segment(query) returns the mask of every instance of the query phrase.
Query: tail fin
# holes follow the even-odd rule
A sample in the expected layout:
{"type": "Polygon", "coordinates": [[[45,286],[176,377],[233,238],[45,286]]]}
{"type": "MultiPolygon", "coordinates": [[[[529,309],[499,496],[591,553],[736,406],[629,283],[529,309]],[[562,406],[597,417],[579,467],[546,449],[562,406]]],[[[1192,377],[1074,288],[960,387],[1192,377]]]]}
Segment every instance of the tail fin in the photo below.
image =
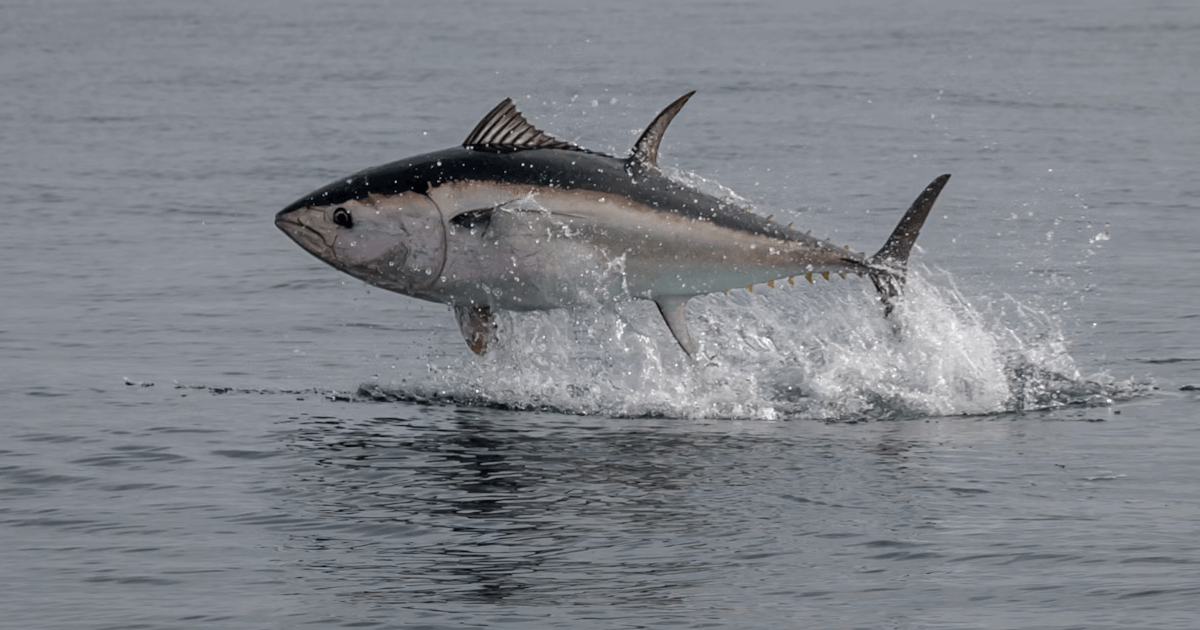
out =
{"type": "Polygon", "coordinates": [[[869,260],[875,270],[870,272],[870,276],[885,306],[885,316],[890,315],[894,308],[896,299],[901,293],[904,284],[907,261],[920,230],[942,189],[951,177],[948,173],[937,178],[927,186],[904,215],[882,248],[869,260]]]}

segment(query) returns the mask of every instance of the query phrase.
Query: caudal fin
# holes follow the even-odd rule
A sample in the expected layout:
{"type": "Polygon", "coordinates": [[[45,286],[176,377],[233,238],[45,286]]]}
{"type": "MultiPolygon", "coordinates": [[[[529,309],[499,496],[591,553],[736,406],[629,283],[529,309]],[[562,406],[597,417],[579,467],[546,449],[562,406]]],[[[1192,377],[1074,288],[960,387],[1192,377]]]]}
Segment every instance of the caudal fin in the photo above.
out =
{"type": "Polygon", "coordinates": [[[926,219],[941,191],[950,178],[950,174],[944,174],[930,183],[911,205],[883,246],[869,261],[874,269],[870,272],[870,276],[885,305],[885,316],[890,315],[903,288],[908,257],[926,219]]]}

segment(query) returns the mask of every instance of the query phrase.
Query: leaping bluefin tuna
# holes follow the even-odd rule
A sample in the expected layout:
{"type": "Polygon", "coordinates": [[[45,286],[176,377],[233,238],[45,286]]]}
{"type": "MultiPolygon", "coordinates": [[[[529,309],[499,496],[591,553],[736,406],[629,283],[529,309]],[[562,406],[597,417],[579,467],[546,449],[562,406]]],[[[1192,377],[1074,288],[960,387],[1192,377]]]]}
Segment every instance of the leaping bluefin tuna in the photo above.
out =
{"type": "Polygon", "coordinates": [[[334,182],[298,200],[277,214],[274,223],[308,252],[336,268],[373,285],[410,296],[452,306],[468,347],[483,355],[496,338],[495,309],[526,311],[575,306],[596,295],[625,295],[655,301],[672,334],[686,353],[695,357],[699,347],[686,326],[685,305],[693,296],[805,276],[853,273],[871,278],[889,315],[903,287],[907,260],[924,221],[950,175],[939,176],[920,194],[877,254],[868,257],[781,225],[731,201],[720,199],[664,174],[658,165],[658,151],[665,129],[694,92],[682,96],[656,116],[625,159],[599,153],[553,138],[527,121],[507,98],[483,118],[460,146],[371,168],[334,182]]]}

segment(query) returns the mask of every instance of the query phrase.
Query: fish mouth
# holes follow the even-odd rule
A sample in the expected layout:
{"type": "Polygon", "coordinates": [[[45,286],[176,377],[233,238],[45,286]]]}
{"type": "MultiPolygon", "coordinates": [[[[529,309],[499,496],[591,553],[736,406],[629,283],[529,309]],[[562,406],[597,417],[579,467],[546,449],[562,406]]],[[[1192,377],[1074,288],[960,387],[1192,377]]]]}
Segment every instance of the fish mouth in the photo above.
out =
{"type": "Polygon", "coordinates": [[[333,247],[324,234],[304,221],[305,212],[301,210],[292,210],[288,209],[278,213],[275,218],[275,225],[289,237],[307,251],[324,260],[331,261],[335,259],[333,247]]]}

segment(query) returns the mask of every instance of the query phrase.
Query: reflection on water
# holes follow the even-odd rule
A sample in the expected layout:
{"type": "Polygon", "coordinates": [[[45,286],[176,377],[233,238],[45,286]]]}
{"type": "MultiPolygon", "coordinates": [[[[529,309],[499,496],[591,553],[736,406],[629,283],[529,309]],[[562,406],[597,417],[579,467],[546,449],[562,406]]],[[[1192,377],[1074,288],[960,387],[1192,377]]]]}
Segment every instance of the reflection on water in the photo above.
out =
{"type": "Polygon", "coordinates": [[[298,426],[291,445],[309,455],[312,466],[298,474],[303,491],[288,506],[314,519],[314,534],[297,536],[295,545],[312,553],[304,562],[339,581],[372,585],[369,597],[432,601],[614,597],[625,602],[656,601],[674,597],[712,562],[685,550],[679,533],[702,531],[709,525],[684,502],[691,469],[687,462],[707,445],[687,437],[593,425],[589,431],[550,426],[531,427],[514,414],[420,409],[412,418],[380,417],[363,420],[315,418],[298,426]]]}
{"type": "MultiPolygon", "coordinates": [[[[52,570],[95,589],[127,588],[138,595],[99,609],[102,617],[119,618],[134,601],[146,626],[167,627],[178,609],[195,612],[194,593],[221,593],[206,602],[244,599],[288,611],[299,624],[451,627],[501,621],[549,628],[549,617],[609,621],[589,627],[662,626],[673,620],[736,620],[736,627],[778,627],[779,619],[804,619],[809,627],[871,627],[883,610],[896,627],[924,627],[948,617],[964,628],[982,600],[1019,626],[1050,606],[1074,615],[1118,596],[1129,610],[1192,606],[1196,589],[1177,580],[1196,555],[1179,518],[1193,503],[1144,500],[1168,473],[1184,498],[1193,481],[1190,450],[1157,448],[1153,463],[1119,456],[1155,442],[1147,432],[1110,408],[1082,408],[1037,414],[848,424],[844,423],[602,418],[323,397],[304,401],[311,415],[279,415],[273,432],[233,420],[205,431],[133,424],[80,441],[61,431],[22,434],[7,447],[21,454],[3,477],[10,481],[7,522],[23,536],[17,559],[26,569],[49,550],[59,559],[52,570]],[[1051,593],[1054,600],[1023,617],[1008,604],[1026,601],[1031,588],[1051,593]],[[105,499],[83,507],[64,502],[47,510],[45,498],[89,493],[105,499]],[[74,562],[83,553],[107,558],[99,567],[74,562]],[[1099,533],[1116,543],[1094,544],[1099,533]]],[[[293,394],[135,389],[136,400],[168,398],[180,408],[172,424],[185,424],[197,409],[218,409],[222,418],[253,417],[294,398],[293,394]]]]}
{"type": "Polygon", "coordinates": [[[484,409],[349,402],[338,417],[299,418],[286,438],[296,456],[293,485],[282,496],[281,510],[294,519],[280,526],[291,533],[289,557],[301,571],[301,578],[342,598],[405,606],[500,602],[530,606],[563,603],[672,611],[698,599],[735,607],[745,589],[759,589],[746,575],[770,584],[773,593],[820,599],[833,592],[863,593],[900,588],[912,568],[895,562],[945,562],[933,538],[962,501],[988,493],[989,482],[981,473],[930,466],[930,450],[1010,440],[1011,423],[968,420],[958,423],[899,422],[849,426],[807,422],[778,423],[655,419],[619,420],[484,409]],[[372,416],[383,408],[408,412],[402,416],[372,416]],[[861,571],[844,571],[849,558],[861,571]]]}

